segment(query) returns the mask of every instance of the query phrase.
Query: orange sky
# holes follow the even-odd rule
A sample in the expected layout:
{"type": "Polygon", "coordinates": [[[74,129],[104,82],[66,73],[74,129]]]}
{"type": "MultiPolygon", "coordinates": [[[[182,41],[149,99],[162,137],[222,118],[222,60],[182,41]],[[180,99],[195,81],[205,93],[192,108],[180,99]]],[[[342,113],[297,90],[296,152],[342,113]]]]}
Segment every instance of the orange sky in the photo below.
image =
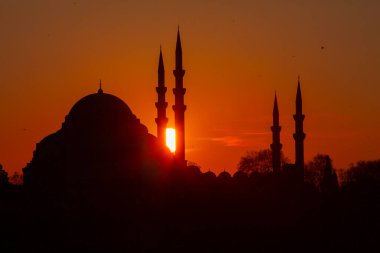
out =
{"type": "Polygon", "coordinates": [[[76,1],[21,0],[15,1],[0,0],[0,162],[8,172],[20,171],[31,158],[36,143],[49,134],[58,130],[71,107],[78,99],[97,90],[99,79],[102,78],[104,91],[122,98],[151,133],[155,134],[157,67],[160,43],[163,50],[166,73],[169,126],[175,125],[172,112],[174,79],[173,75],[176,28],[180,24],[185,72],[184,84],[187,89],[185,101],[188,107],[186,114],[187,158],[207,169],[234,172],[239,159],[248,150],[268,148],[271,141],[270,130],[274,91],[277,90],[282,129],[281,136],[284,153],[294,161],[293,122],[297,76],[300,74],[305,115],[304,129],[306,134],[305,149],[306,162],[317,153],[329,153],[336,167],[340,168],[358,160],[380,158],[380,72],[380,1],[237,1],[152,1],[102,1],[98,0],[76,1]]]}

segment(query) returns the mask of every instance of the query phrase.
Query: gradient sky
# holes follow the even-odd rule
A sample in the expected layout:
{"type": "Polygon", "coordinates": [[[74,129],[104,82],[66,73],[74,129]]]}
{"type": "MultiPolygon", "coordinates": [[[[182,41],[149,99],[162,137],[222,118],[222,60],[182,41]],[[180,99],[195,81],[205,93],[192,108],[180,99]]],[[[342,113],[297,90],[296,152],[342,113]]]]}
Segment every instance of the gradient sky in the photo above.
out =
{"type": "Polygon", "coordinates": [[[256,1],[251,0],[211,1],[181,1],[73,0],[69,1],[37,0],[0,0],[0,162],[8,172],[20,171],[32,157],[35,144],[47,135],[58,130],[70,109],[81,97],[97,91],[99,79],[103,79],[103,90],[122,98],[151,133],[155,134],[157,68],[160,43],[163,51],[166,74],[169,126],[174,126],[174,114],[172,110],[174,79],[172,74],[177,26],[180,25],[185,70],[184,84],[187,89],[185,101],[188,107],[186,114],[187,159],[201,165],[203,170],[234,172],[240,157],[250,150],[268,148],[270,143],[274,92],[277,91],[282,129],[281,138],[284,154],[294,161],[294,143],[292,138],[297,76],[300,75],[304,107],[305,152],[306,161],[318,153],[330,154],[336,167],[342,168],[360,159],[380,159],[380,14],[380,1],[323,0],[319,1],[288,0],[256,1]]]}

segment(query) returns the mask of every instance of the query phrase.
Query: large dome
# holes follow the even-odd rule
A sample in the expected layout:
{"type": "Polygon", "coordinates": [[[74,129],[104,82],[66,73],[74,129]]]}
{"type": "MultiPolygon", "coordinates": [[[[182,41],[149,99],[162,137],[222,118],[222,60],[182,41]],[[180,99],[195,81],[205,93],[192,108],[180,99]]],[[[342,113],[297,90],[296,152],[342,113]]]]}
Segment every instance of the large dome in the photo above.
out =
{"type": "Polygon", "coordinates": [[[132,112],[125,102],[113,95],[101,92],[88,95],[79,100],[72,108],[69,113],[66,119],[77,119],[96,118],[114,115],[112,116],[126,117],[130,119],[136,118],[135,117],[132,112]]]}
{"type": "Polygon", "coordinates": [[[81,116],[92,114],[99,114],[112,111],[124,114],[126,116],[133,115],[130,109],[124,101],[113,95],[101,92],[98,92],[84,97],[77,102],[72,108],[68,114],[74,117],[81,116]]]}
{"type": "Polygon", "coordinates": [[[147,132],[147,130],[140,122],[132,112],[128,106],[124,101],[113,95],[105,93],[104,94],[100,89],[99,92],[86,96],[81,99],[74,105],[65,119],[63,126],[64,129],[76,129],[80,128],[85,129],[97,129],[110,130],[110,131],[122,128],[125,130],[132,128],[140,128],[143,132],[147,132]]]}

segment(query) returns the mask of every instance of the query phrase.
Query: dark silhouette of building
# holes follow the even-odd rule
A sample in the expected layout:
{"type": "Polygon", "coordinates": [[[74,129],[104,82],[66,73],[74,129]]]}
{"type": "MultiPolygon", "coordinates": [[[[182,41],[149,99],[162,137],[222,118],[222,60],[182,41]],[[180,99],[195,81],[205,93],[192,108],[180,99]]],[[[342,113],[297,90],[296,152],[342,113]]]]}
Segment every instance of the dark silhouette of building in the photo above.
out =
{"type": "Polygon", "coordinates": [[[175,114],[176,143],[175,159],[178,164],[182,166],[186,166],[185,153],[185,116],[184,114],[186,109],[186,105],[184,103],[184,96],[187,90],[183,86],[183,77],[185,73],[182,64],[182,50],[179,30],[178,28],[177,37],[175,57],[175,63],[176,67],[173,73],[175,77],[175,87],[173,90],[175,97],[175,104],[173,107],[175,114]]]}
{"type": "Polygon", "coordinates": [[[158,99],[155,105],[157,109],[157,117],[155,121],[157,125],[157,137],[160,142],[164,145],[166,144],[166,130],[168,119],[166,116],[166,109],[168,104],[165,99],[165,94],[167,90],[167,87],[165,87],[165,74],[164,65],[161,48],[160,46],[160,51],[158,69],[158,84],[156,88],[157,93],[158,95],[158,99]]]}
{"type": "Polygon", "coordinates": [[[279,113],[276,93],[275,95],[273,113],[273,126],[271,127],[272,135],[272,144],[270,145],[272,152],[272,158],[273,170],[274,174],[279,175],[281,167],[281,153],[282,145],[280,142],[280,135],[281,127],[279,124],[279,113]]]}
{"type": "Polygon", "coordinates": [[[107,192],[112,195],[121,188],[130,189],[139,182],[143,184],[156,177],[159,173],[171,159],[170,152],[153,135],[149,134],[147,129],[122,100],[110,94],[104,93],[101,86],[97,93],[91,94],[79,100],[72,108],[66,117],[61,129],[45,138],[37,144],[31,161],[23,170],[25,187],[32,191],[56,197],[81,192],[84,188],[88,192],[97,192],[100,199],[101,193],[107,192]]]}
{"type": "Polygon", "coordinates": [[[303,180],[304,170],[304,140],[306,135],[303,131],[303,123],[305,116],[302,112],[302,98],[301,94],[300,81],[298,77],[298,83],[296,99],[296,113],[293,117],[295,121],[295,132],[293,135],[293,137],[295,141],[295,152],[296,156],[295,161],[295,165],[296,169],[303,180]]]}

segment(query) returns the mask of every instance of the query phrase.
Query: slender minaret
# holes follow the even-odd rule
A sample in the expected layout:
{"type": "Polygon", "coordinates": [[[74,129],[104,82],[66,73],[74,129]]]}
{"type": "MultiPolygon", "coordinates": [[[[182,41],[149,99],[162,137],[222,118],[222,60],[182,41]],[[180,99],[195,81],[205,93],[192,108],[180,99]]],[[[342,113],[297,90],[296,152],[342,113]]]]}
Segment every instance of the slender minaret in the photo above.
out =
{"type": "Polygon", "coordinates": [[[279,113],[276,94],[275,92],[274,106],[273,111],[273,126],[271,127],[272,135],[272,143],[270,147],[272,151],[272,158],[273,170],[274,174],[279,175],[280,171],[281,163],[281,153],[282,145],[280,142],[280,135],[281,127],[279,124],[279,113]]]}
{"type": "Polygon", "coordinates": [[[295,164],[296,168],[303,181],[304,169],[304,140],[306,135],[303,131],[303,123],[305,116],[302,112],[302,98],[301,94],[300,81],[298,76],[298,83],[296,99],[296,113],[293,117],[295,121],[295,132],[293,135],[294,141],[295,139],[295,154],[296,152],[295,164]]]}
{"type": "Polygon", "coordinates": [[[173,90],[175,97],[175,104],[173,107],[175,114],[176,143],[175,157],[178,164],[182,166],[186,166],[185,153],[185,119],[184,114],[186,109],[186,105],[184,103],[184,94],[186,93],[186,89],[183,86],[183,77],[186,71],[182,67],[182,52],[179,28],[177,34],[176,50],[175,57],[176,65],[175,69],[173,73],[175,77],[175,87],[173,90]]]}
{"type": "Polygon", "coordinates": [[[103,93],[102,86],[102,82],[100,78],[99,85],[98,93],[101,94],[103,93]]]}
{"type": "Polygon", "coordinates": [[[157,125],[157,136],[159,141],[164,145],[166,144],[166,130],[168,119],[166,116],[166,109],[168,104],[165,100],[165,94],[167,90],[167,87],[165,87],[165,72],[161,48],[160,46],[160,51],[158,69],[158,83],[156,89],[158,95],[158,99],[155,105],[157,109],[157,117],[155,121],[157,125]]]}

